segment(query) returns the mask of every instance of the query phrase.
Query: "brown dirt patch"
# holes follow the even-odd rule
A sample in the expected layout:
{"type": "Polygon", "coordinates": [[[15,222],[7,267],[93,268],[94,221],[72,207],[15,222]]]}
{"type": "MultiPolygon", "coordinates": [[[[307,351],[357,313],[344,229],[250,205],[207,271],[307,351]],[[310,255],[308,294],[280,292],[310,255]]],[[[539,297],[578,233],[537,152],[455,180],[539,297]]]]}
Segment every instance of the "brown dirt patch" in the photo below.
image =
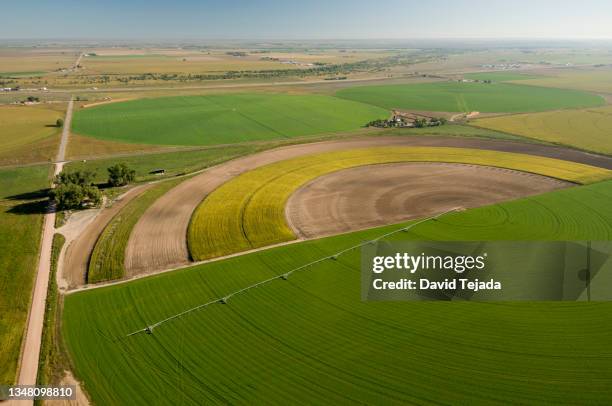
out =
{"type": "Polygon", "coordinates": [[[103,140],[100,140],[92,137],[82,136],[75,134],[71,134],[67,152],[67,159],[98,158],[105,156],[111,156],[121,154],[132,154],[142,152],[147,152],[168,150],[168,147],[143,144],[134,144],[103,140]]]}
{"type": "Polygon", "coordinates": [[[76,388],[76,400],[48,400],[44,402],[45,405],[50,406],[86,406],[90,405],[89,399],[88,399],[81,386],[79,381],[76,380],[70,371],[66,371],[65,374],[60,383],[60,385],[74,385],[76,388]]]}
{"type": "Polygon", "coordinates": [[[573,184],[546,177],[512,170],[474,165],[437,163],[404,163],[367,166],[338,171],[316,179],[296,191],[289,200],[285,210],[288,222],[298,237],[311,238],[331,235],[434,215],[457,207],[470,208],[506,201],[571,186],[573,184]]]}
{"type": "Polygon", "coordinates": [[[116,98],[118,99],[113,99],[95,102],[87,104],[84,104],[80,107],[84,108],[88,108],[96,106],[104,105],[114,103],[132,100],[135,98],[116,98]]]}

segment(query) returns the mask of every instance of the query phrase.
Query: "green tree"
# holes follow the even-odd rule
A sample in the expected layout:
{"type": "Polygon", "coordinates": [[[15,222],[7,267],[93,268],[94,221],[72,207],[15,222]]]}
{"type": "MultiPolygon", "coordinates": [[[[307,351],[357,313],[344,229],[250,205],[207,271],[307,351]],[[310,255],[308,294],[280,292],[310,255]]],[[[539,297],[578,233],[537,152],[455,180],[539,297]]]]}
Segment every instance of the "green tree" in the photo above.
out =
{"type": "Polygon", "coordinates": [[[73,209],[82,207],[84,196],[83,187],[75,184],[62,184],[51,190],[51,198],[55,202],[57,209],[62,210],[73,209]]]}
{"type": "Polygon", "coordinates": [[[417,128],[423,128],[427,126],[427,120],[423,118],[418,118],[414,120],[414,126],[417,128]]]}
{"type": "Polygon", "coordinates": [[[99,205],[102,199],[102,195],[98,188],[94,185],[95,173],[90,171],[77,171],[73,172],[63,172],[57,175],[54,180],[55,188],[50,190],[50,198],[55,202],[56,206],[59,210],[78,209],[87,206],[95,206],[99,205]]]}
{"type": "Polygon", "coordinates": [[[107,182],[112,186],[123,186],[128,184],[134,181],[136,172],[135,170],[130,168],[124,163],[120,163],[112,166],[108,168],[109,177],[107,182]]]}
{"type": "Polygon", "coordinates": [[[102,201],[102,194],[98,188],[94,186],[85,186],[83,188],[84,198],[82,203],[92,206],[98,206],[102,201]]]}
{"type": "Polygon", "coordinates": [[[83,171],[63,172],[59,174],[55,177],[54,182],[57,185],[62,185],[75,184],[81,186],[94,186],[95,172],[84,170],[83,171]]]}
{"type": "Polygon", "coordinates": [[[58,118],[56,121],[56,127],[60,127],[59,128],[63,127],[64,123],[64,120],[62,118],[58,118]]]}

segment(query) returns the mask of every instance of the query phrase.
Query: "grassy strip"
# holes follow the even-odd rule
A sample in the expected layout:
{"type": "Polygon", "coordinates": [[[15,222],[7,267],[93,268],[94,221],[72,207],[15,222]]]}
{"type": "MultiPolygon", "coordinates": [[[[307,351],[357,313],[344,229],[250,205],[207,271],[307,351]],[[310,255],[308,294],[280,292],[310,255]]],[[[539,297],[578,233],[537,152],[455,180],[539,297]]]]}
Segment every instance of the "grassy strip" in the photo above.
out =
{"type": "Polygon", "coordinates": [[[47,205],[47,201],[39,198],[38,190],[46,187],[49,181],[49,165],[0,170],[0,343],[0,384],[14,384],[18,360],[26,322],[31,301],[32,289],[38,261],[43,215],[47,205]]]}
{"type": "Polygon", "coordinates": [[[295,190],[312,179],[334,171],[365,165],[401,162],[449,162],[475,164],[501,167],[535,173],[578,183],[588,183],[612,177],[612,171],[581,164],[553,159],[513,153],[459,148],[429,147],[408,147],[398,148],[378,147],[327,153],[296,158],[264,166],[239,176],[223,185],[207,197],[194,213],[188,231],[188,243],[192,258],[202,260],[294,239],[294,234],[286,222],[284,211],[286,201],[295,190]]]}
{"type": "Polygon", "coordinates": [[[226,161],[237,157],[247,155],[263,149],[260,145],[250,145],[243,145],[203,149],[187,151],[146,154],[92,160],[71,162],[65,167],[68,171],[87,169],[96,173],[96,181],[102,183],[108,180],[107,168],[119,162],[123,162],[135,170],[138,182],[160,179],[160,177],[171,177],[200,170],[226,161]],[[162,176],[150,174],[150,172],[157,169],[164,169],[166,173],[162,176]]]}
{"type": "Polygon", "coordinates": [[[379,135],[400,136],[434,136],[457,137],[481,138],[520,141],[528,141],[535,142],[535,140],[530,139],[511,134],[496,131],[489,129],[475,127],[470,125],[449,124],[438,127],[412,128],[399,128],[381,129],[379,135]]]}
{"type": "MultiPolygon", "coordinates": [[[[158,327],[153,333],[124,338],[127,333],[215,298],[396,229],[395,225],[281,247],[104,288],[66,296],[63,328],[79,380],[84,382],[95,404],[153,404],[166,397],[185,403],[218,403],[285,404],[308,398],[308,404],[507,404],[509,399],[518,404],[611,404],[612,398],[609,383],[612,378],[612,303],[541,302],[537,303],[434,303],[362,302],[360,298],[360,250],[347,253],[335,261],[325,261],[305,272],[293,274],[288,281],[279,280],[230,299],[227,305],[214,305],[158,327]]],[[[396,235],[397,239],[437,240],[609,240],[612,236],[612,182],[603,182],[453,214],[415,227],[412,232],[396,235]]]]}
{"type": "Polygon", "coordinates": [[[56,385],[60,383],[64,371],[69,369],[69,364],[67,360],[67,355],[61,341],[60,320],[60,299],[56,276],[59,254],[65,242],[64,236],[60,234],[55,234],[53,240],[52,248],[50,280],[49,281],[42,340],[41,345],[37,383],[39,385],[56,385]]]}
{"type": "Polygon", "coordinates": [[[132,230],[145,211],[160,197],[173,187],[186,179],[183,178],[162,182],[146,191],[142,195],[135,199],[119,212],[106,227],[97,242],[91,256],[87,276],[87,283],[93,283],[110,280],[119,279],[124,276],[125,250],[132,230]]]}

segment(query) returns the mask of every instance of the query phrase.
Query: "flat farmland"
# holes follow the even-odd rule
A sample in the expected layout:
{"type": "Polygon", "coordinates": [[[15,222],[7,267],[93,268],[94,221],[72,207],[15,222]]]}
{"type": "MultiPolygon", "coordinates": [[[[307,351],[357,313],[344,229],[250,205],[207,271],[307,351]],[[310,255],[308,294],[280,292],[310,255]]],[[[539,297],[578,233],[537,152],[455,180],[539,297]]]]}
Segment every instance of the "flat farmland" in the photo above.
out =
{"type": "Polygon", "coordinates": [[[471,72],[480,69],[482,65],[499,64],[518,63],[524,67],[538,69],[542,67],[542,63],[546,64],[546,72],[550,70],[550,65],[565,66],[566,64],[579,65],[606,64],[612,63],[612,54],[606,49],[597,50],[589,49],[569,49],[542,49],[527,53],[517,49],[497,49],[477,50],[448,55],[448,57],[415,65],[417,72],[440,72],[452,74],[459,72],[471,72]]]}
{"type": "Polygon", "coordinates": [[[388,109],[396,109],[453,112],[466,112],[477,111],[485,113],[542,111],[565,108],[596,107],[605,104],[604,99],[599,96],[579,91],[501,83],[494,83],[490,84],[478,83],[438,82],[421,84],[401,85],[359,86],[343,89],[335,93],[338,97],[374,105],[388,109]]]}
{"type": "Polygon", "coordinates": [[[581,90],[600,93],[612,93],[612,67],[603,68],[592,69],[566,69],[547,72],[547,77],[525,81],[520,83],[536,86],[540,86],[581,90]]]}
{"type": "Polygon", "coordinates": [[[599,153],[612,154],[612,107],[609,106],[595,109],[573,110],[567,110],[527,114],[521,114],[479,119],[473,122],[475,126],[522,136],[544,141],[566,145],[599,153]]]}
{"type": "Polygon", "coordinates": [[[388,112],[378,107],[328,96],[312,95],[253,94],[235,94],[144,99],[104,105],[79,110],[74,115],[73,132],[105,140],[162,145],[211,145],[260,140],[279,139],[358,129],[373,119],[388,117],[388,112]]]}
{"type": "MultiPolygon", "coordinates": [[[[153,334],[126,335],[149,324],[273,276],[280,275],[296,267],[400,228],[396,225],[282,247],[126,283],[66,296],[62,328],[78,376],[96,404],[154,403],[165,397],[184,404],[209,403],[292,403],[306,398],[310,404],[351,403],[420,404],[426,403],[503,404],[510,398],[517,403],[609,404],[612,400],[609,383],[612,378],[612,305],[608,303],[455,303],[363,303],[360,298],[360,253],[358,249],[340,256],[337,261],[323,261],[308,271],[293,273],[287,281],[278,280],[230,299],[227,305],[215,304],[156,327],[153,334]]],[[[399,239],[516,240],[572,240],[612,238],[611,181],[448,215],[395,237],[399,239]]]]}
{"type": "Polygon", "coordinates": [[[0,169],[0,341],[2,345],[0,349],[0,384],[14,384],[20,349],[30,304],[31,293],[38,257],[39,244],[42,225],[42,213],[45,203],[36,192],[49,186],[50,167],[45,165],[11,169],[0,169]]]}
{"type": "Polygon", "coordinates": [[[92,49],[96,56],[87,56],[82,60],[82,64],[85,68],[82,73],[89,75],[96,74],[140,74],[144,73],[171,74],[184,74],[221,73],[233,71],[278,70],[311,68],[313,63],[331,64],[355,62],[367,59],[376,59],[391,56],[393,52],[386,51],[352,50],[343,53],[337,50],[303,51],[298,50],[285,52],[273,50],[268,51],[236,50],[198,50],[152,49],[92,49]]]}
{"type": "Polygon", "coordinates": [[[245,173],[226,183],[210,194],[194,212],[188,230],[188,243],[191,256],[194,260],[203,260],[295,239],[295,234],[286,221],[285,206],[288,199],[299,187],[320,176],[340,170],[367,165],[407,162],[442,162],[472,164],[498,167],[533,173],[579,183],[588,183],[610,178],[612,171],[576,163],[541,157],[503,152],[461,148],[427,147],[380,147],[357,149],[304,156],[267,165],[245,173]]]}
{"type": "Polygon", "coordinates": [[[57,149],[61,128],[55,127],[56,120],[65,116],[65,104],[40,104],[42,105],[21,106],[5,105],[0,107],[0,161],[0,165],[9,165],[48,161],[53,159],[57,149]]]}
{"type": "Polygon", "coordinates": [[[144,73],[171,74],[180,74],[223,73],[229,71],[262,70],[297,69],[301,67],[297,65],[290,65],[266,60],[262,60],[258,57],[241,58],[224,55],[191,54],[179,55],[146,54],[136,55],[109,55],[84,58],[82,63],[85,68],[84,73],[97,75],[108,74],[114,75],[119,74],[140,74],[144,73]]]}
{"type": "Polygon", "coordinates": [[[69,67],[75,62],[78,55],[78,51],[65,49],[32,49],[10,48],[0,48],[0,76],[20,77],[27,76],[37,76],[46,74],[46,73],[69,67]]]}

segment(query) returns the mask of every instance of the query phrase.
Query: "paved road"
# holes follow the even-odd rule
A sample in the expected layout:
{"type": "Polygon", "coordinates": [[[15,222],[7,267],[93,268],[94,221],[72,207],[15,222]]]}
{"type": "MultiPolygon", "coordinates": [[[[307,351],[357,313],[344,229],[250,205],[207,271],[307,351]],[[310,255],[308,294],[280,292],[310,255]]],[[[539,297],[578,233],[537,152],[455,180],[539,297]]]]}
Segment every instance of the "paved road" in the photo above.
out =
{"type": "MultiPolygon", "coordinates": [[[[52,242],[55,231],[55,213],[54,208],[50,207],[48,212],[44,216],[39,260],[34,288],[27,325],[24,345],[21,358],[18,381],[18,385],[35,385],[37,376],[46,301],[50,272],[52,242]]],[[[72,115],[73,102],[69,101],[67,110],[59,149],[54,167],[54,175],[58,174],[63,170],[66,147],[68,140],[72,115]]],[[[32,402],[18,401],[17,405],[32,404],[32,402]]]]}

